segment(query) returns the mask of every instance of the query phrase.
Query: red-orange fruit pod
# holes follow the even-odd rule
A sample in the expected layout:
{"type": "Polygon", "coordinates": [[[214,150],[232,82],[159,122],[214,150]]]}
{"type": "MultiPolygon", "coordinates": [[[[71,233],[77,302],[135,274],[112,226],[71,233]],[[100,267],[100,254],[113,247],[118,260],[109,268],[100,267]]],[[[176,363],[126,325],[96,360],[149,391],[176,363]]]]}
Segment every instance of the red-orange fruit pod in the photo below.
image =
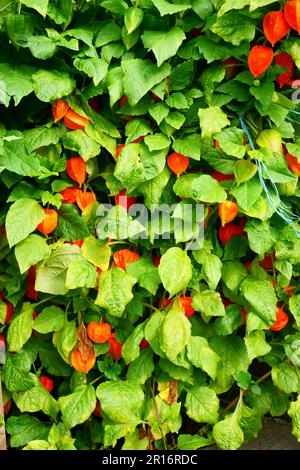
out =
{"type": "Polygon", "coordinates": [[[188,297],[182,296],[184,297],[180,297],[178,303],[179,301],[180,308],[181,306],[184,310],[185,314],[186,317],[190,317],[195,314],[195,310],[192,305],[192,297],[188,297]]]}
{"type": "Polygon", "coordinates": [[[120,100],[120,107],[121,107],[125,106],[128,102],[128,99],[126,95],[124,95],[120,100]]]}
{"type": "Polygon", "coordinates": [[[101,109],[100,99],[97,97],[95,97],[88,100],[89,105],[95,112],[99,113],[101,109]]]}
{"type": "Polygon", "coordinates": [[[81,190],[77,187],[71,187],[66,189],[60,192],[61,196],[62,194],[62,203],[69,203],[73,204],[76,203],[77,195],[81,193],[81,190]]]}
{"type": "Polygon", "coordinates": [[[67,128],[73,130],[81,130],[85,128],[89,121],[89,119],[85,117],[80,115],[70,108],[65,115],[64,118],[64,122],[67,128]]]}
{"type": "Polygon", "coordinates": [[[78,207],[82,210],[91,204],[96,201],[96,197],[94,193],[92,192],[84,191],[82,191],[77,195],[76,200],[78,207]]]}
{"type": "Polygon", "coordinates": [[[300,0],[290,0],[285,4],[284,11],[284,15],[285,19],[290,26],[300,34],[300,0]]]}
{"type": "Polygon", "coordinates": [[[165,309],[172,303],[172,299],[165,298],[163,302],[163,299],[159,299],[157,303],[157,307],[160,309],[165,309]]]}
{"type": "Polygon", "coordinates": [[[127,265],[136,261],[140,258],[140,255],[128,249],[124,249],[118,251],[114,253],[113,257],[114,263],[115,266],[119,267],[125,271],[126,271],[126,267],[127,265]]]}
{"type": "Polygon", "coordinates": [[[213,171],[211,174],[211,176],[219,182],[221,183],[228,180],[232,180],[234,179],[234,175],[232,174],[224,174],[218,171],[213,171]]]}
{"type": "Polygon", "coordinates": [[[124,189],[120,191],[118,195],[114,196],[114,198],[116,205],[119,205],[123,207],[128,211],[132,205],[133,206],[136,202],[136,197],[131,196],[127,196],[126,190],[124,189]]]}
{"type": "Polygon", "coordinates": [[[184,173],[187,169],[189,165],[190,161],[190,159],[176,152],[174,152],[168,156],[167,161],[168,166],[172,172],[176,174],[177,177],[184,173]]]}
{"type": "Polygon", "coordinates": [[[106,323],[104,323],[90,322],[87,327],[87,333],[90,340],[97,344],[102,344],[109,340],[111,336],[111,329],[110,324],[106,323]]]}
{"type": "Polygon", "coordinates": [[[287,314],[283,311],[283,307],[281,308],[277,307],[277,311],[276,320],[274,324],[269,329],[272,331],[279,331],[283,329],[288,324],[289,320],[289,318],[287,314]]]}
{"type": "Polygon", "coordinates": [[[74,349],[71,355],[71,363],[74,369],[80,372],[84,372],[86,375],[94,366],[96,361],[96,357],[94,352],[86,357],[85,356],[84,358],[79,349],[74,349]]]}
{"type": "Polygon", "coordinates": [[[50,393],[53,391],[54,385],[53,379],[46,376],[40,376],[39,380],[46,390],[50,393]]]}
{"type": "Polygon", "coordinates": [[[80,157],[74,157],[69,159],[68,158],[67,163],[66,170],[69,177],[76,182],[81,186],[85,180],[87,175],[85,161],[80,157]]]}
{"type": "Polygon", "coordinates": [[[64,118],[69,109],[69,105],[68,104],[65,100],[61,99],[58,99],[52,107],[52,112],[54,119],[54,121],[55,123],[59,121],[64,118]]]}
{"type": "Polygon", "coordinates": [[[147,349],[150,345],[150,343],[144,338],[141,342],[139,346],[141,350],[147,349]]]}
{"type": "Polygon", "coordinates": [[[287,70],[288,71],[284,72],[277,77],[276,80],[279,84],[281,88],[288,83],[293,76],[295,67],[294,68],[294,63],[292,58],[289,54],[285,52],[281,52],[281,53],[275,56],[275,61],[276,65],[286,68],[287,70]]]}
{"type": "Polygon", "coordinates": [[[260,76],[269,68],[272,63],[273,59],[273,51],[270,47],[260,46],[254,46],[250,51],[248,58],[248,62],[249,68],[255,79],[260,76]]]}
{"type": "Polygon", "coordinates": [[[98,400],[95,407],[95,408],[93,412],[93,415],[101,419],[102,417],[100,406],[100,402],[98,400]]]}
{"type": "Polygon", "coordinates": [[[275,44],[287,35],[291,28],[287,22],[282,11],[273,11],[266,14],[263,21],[263,27],[265,36],[272,45],[274,47],[275,44]]]}
{"type": "Polygon", "coordinates": [[[116,340],[115,335],[113,332],[112,335],[109,339],[110,348],[109,349],[108,353],[112,356],[115,361],[119,361],[120,360],[122,356],[121,355],[123,344],[116,340]]]}
{"type": "Polygon", "coordinates": [[[10,410],[13,403],[12,399],[9,399],[5,404],[3,408],[3,410],[5,415],[8,415],[10,410]]]}
{"type": "Polygon", "coordinates": [[[58,221],[58,216],[57,212],[53,209],[44,209],[44,218],[42,222],[37,226],[37,230],[46,236],[51,233],[56,229],[58,221]]]}
{"type": "Polygon", "coordinates": [[[297,159],[297,158],[292,155],[288,153],[285,156],[286,159],[288,164],[289,170],[293,172],[299,177],[300,177],[300,164],[297,159]]]}
{"type": "Polygon", "coordinates": [[[246,309],[244,307],[242,308],[242,312],[243,324],[245,325],[247,321],[247,317],[248,313],[246,309]]]}
{"type": "Polygon", "coordinates": [[[238,236],[236,235],[247,237],[247,235],[243,227],[240,226],[233,223],[229,223],[224,226],[221,227],[219,231],[219,238],[222,244],[226,245],[233,236],[238,236]]]}
{"type": "Polygon", "coordinates": [[[117,145],[116,150],[116,158],[118,158],[120,154],[125,147],[125,144],[119,144],[121,145],[117,145]]]}
{"type": "Polygon", "coordinates": [[[232,201],[226,201],[224,202],[219,204],[218,209],[219,215],[221,220],[222,226],[233,221],[237,217],[238,213],[238,204],[232,201]]]}

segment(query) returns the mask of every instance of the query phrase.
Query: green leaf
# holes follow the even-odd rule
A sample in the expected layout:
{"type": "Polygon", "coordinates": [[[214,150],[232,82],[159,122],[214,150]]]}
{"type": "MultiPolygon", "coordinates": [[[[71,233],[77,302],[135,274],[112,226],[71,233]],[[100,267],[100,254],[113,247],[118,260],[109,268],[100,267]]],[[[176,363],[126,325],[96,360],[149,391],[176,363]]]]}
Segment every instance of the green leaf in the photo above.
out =
{"type": "Polygon", "coordinates": [[[144,337],[144,323],[140,323],[128,337],[123,345],[122,350],[122,356],[126,364],[128,364],[132,362],[139,357],[141,350],[140,352],[140,347],[139,347],[141,342],[144,337]]]}
{"type": "Polygon", "coordinates": [[[218,363],[218,369],[216,379],[214,383],[214,388],[217,393],[223,393],[230,389],[230,388],[233,383],[233,374],[240,371],[247,371],[250,361],[248,356],[246,347],[244,342],[240,337],[231,335],[232,336],[218,337],[214,337],[210,342],[211,347],[222,360],[218,363]]]}
{"type": "Polygon", "coordinates": [[[201,138],[199,134],[192,134],[183,139],[176,139],[173,143],[173,150],[185,156],[199,161],[200,160],[201,152],[201,138]]]}
{"type": "Polygon", "coordinates": [[[12,354],[7,355],[6,362],[3,368],[3,379],[5,386],[10,392],[25,391],[30,389],[37,384],[37,379],[35,375],[30,372],[31,366],[31,359],[28,353],[22,350],[20,353],[12,354]]]}
{"type": "Polygon", "coordinates": [[[49,255],[50,249],[47,244],[47,240],[38,235],[32,234],[34,235],[29,235],[26,239],[16,245],[15,250],[15,255],[22,275],[25,272],[32,266],[36,264],[43,259],[49,255]]]}
{"type": "Polygon", "coordinates": [[[28,34],[24,40],[22,47],[28,47],[32,55],[38,59],[45,60],[51,58],[55,53],[57,49],[57,45],[53,41],[53,40],[45,36],[39,35],[35,35],[29,36],[28,34]]]}
{"type": "Polygon", "coordinates": [[[168,106],[164,103],[162,102],[158,102],[160,103],[155,103],[152,105],[151,105],[149,109],[149,113],[154,120],[155,120],[158,125],[160,125],[163,120],[168,116],[170,110],[168,106]]]}
{"type": "Polygon", "coordinates": [[[13,96],[15,107],[19,104],[22,98],[29,95],[33,90],[32,76],[36,69],[26,65],[15,65],[7,63],[2,63],[0,66],[0,99],[6,107],[8,107],[11,99],[13,96]]]}
{"type": "Polygon", "coordinates": [[[44,217],[44,213],[38,202],[32,199],[19,199],[11,205],[7,214],[5,226],[8,240],[10,247],[14,246],[23,240],[26,239],[29,234],[35,230],[38,224],[42,221],[44,217]]]}
{"type": "Polygon", "coordinates": [[[228,261],[223,263],[222,270],[222,280],[226,285],[234,294],[238,294],[239,289],[241,284],[247,276],[247,271],[244,265],[238,261],[228,261]]]}
{"type": "Polygon", "coordinates": [[[247,348],[248,356],[251,361],[257,357],[259,357],[263,356],[267,354],[271,351],[271,347],[267,342],[265,338],[265,333],[262,331],[252,331],[249,335],[245,337],[245,343],[247,348]]]}
{"type": "Polygon", "coordinates": [[[150,152],[145,144],[139,144],[136,143],[132,144],[128,144],[123,150],[118,158],[114,174],[117,179],[121,181],[124,187],[130,192],[139,186],[140,183],[154,178],[163,171],[165,164],[166,150],[162,150],[153,152],[150,152]]]}
{"type": "Polygon", "coordinates": [[[50,306],[43,309],[41,313],[39,313],[34,321],[33,325],[33,329],[39,332],[39,333],[46,334],[53,331],[57,331],[61,329],[64,325],[65,321],[65,312],[61,308],[54,306],[50,306]]]}
{"type": "Polygon", "coordinates": [[[292,423],[293,427],[292,431],[293,433],[296,437],[299,442],[300,436],[300,395],[298,395],[296,401],[291,402],[290,407],[288,411],[288,415],[292,418],[292,423]]]}
{"type": "Polygon", "coordinates": [[[152,205],[159,204],[162,197],[164,191],[169,181],[170,177],[170,173],[169,169],[165,167],[163,171],[158,175],[152,179],[143,183],[139,184],[139,190],[143,195],[145,199],[145,204],[150,210],[152,205]]]}
{"type": "Polygon", "coordinates": [[[223,420],[214,425],[213,432],[213,437],[216,443],[221,450],[235,450],[239,448],[243,444],[244,440],[244,436],[243,432],[238,423],[238,419],[235,413],[228,416],[223,420]]]}
{"type": "Polygon", "coordinates": [[[10,324],[7,335],[8,347],[9,350],[15,352],[19,351],[28,340],[31,337],[33,321],[32,314],[35,306],[28,303],[24,303],[21,310],[20,314],[13,319],[10,324]]]}
{"type": "Polygon", "coordinates": [[[92,78],[95,86],[97,86],[106,76],[108,69],[108,64],[103,60],[99,58],[85,58],[87,59],[76,58],[74,61],[74,65],[76,69],[85,73],[88,77],[92,78]]]}
{"type": "Polygon", "coordinates": [[[98,277],[96,269],[93,265],[83,258],[77,258],[70,262],[67,272],[66,279],[66,289],[74,289],[82,287],[95,288],[97,284],[97,279],[98,277]]]}
{"type": "Polygon", "coordinates": [[[170,72],[170,68],[169,64],[164,64],[158,68],[154,64],[149,61],[138,59],[131,59],[122,62],[122,68],[124,75],[124,89],[130,105],[135,106],[146,93],[151,90],[154,86],[162,81],[170,72]]]}
{"type": "Polygon", "coordinates": [[[48,103],[68,95],[71,94],[76,85],[75,81],[70,78],[68,74],[56,71],[44,70],[41,69],[35,73],[32,77],[33,81],[33,89],[38,99],[44,102],[48,103]]]}
{"type": "Polygon", "coordinates": [[[215,379],[217,374],[217,369],[218,363],[220,359],[216,353],[211,349],[206,339],[201,337],[195,336],[191,336],[189,342],[187,346],[187,353],[189,361],[196,367],[201,369],[205,371],[212,379],[215,379]]]}
{"type": "Polygon", "coordinates": [[[26,148],[24,139],[17,139],[19,140],[6,141],[2,149],[0,146],[0,164],[9,171],[17,174],[22,176],[39,177],[39,178],[44,177],[49,174],[49,170],[42,166],[37,155],[38,154],[29,154],[26,148]]]}
{"type": "Polygon", "coordinates": [[[191,261],[189,257],[186,252],[181,249],[177,247],[173,247],[168,250],[162,257],[158,269],[160,277],[164,287],[169,293],[171,298],[177,293],[186,288],[192,277],[192,266],[191,261]]]}
{"type": "Polygon", "coordinates": [[[148,50],[152,50],[156,58],[158,67],[159,67],[168,59],[176,54],[184,39],[185,39],[185,35],[181,28],[175,26],[166,32],[160,31],[145,31],[141,37],[143,42],[144,47],[148,50]]]}
{"type": "Polygon", "coordinates": [[[221,278],[222,272],[221,274],[222,264],[218,256],[211,254],[207,253],[203,260],[201,273],[208,285],[211,290],[215,290],[221,278]]]}
{"type": "Polygon", "coordinates": [[[132,289],[137,280],[119,268],[113,267],[108,271],[102,273],[100,279],[100,286],[95,303],[101,307],[107,309],[109,314],[120,319],[123,314],[126,306],[133,297],[132,289]]]}
{"type": "Polygon", "coordinates": [[[190,8],[191,8],[191,4],[182,2],[181,4],[179,3],[174,4],[169,2],[165,0],[152,0],[152,1],[155,6],[159,11],[161,16],[170,15],[184,11],[190,8]]]}
{"type": "Polygon", "coordinates": [[[246,6],[250,5],[249,4],[249,0],[239,0],[238,2],[235,0],[225,0],[218,12],[218,15],[219,17],[231,10],[238,9],[236,10],[242,9],[246,6]]]}
{"type": "Polygon", "coordinates": [[[215,138],[219,141],[220,147],[227,155],[233,156],[237,158],[243,158],[245,154],[246,150],[245,144],[243,146],[243,141],[244,131],[240,129],[233,128],[229,128],[216,135],[215,138]]]}
{"type": "Polygon", "coordinates": [[[52,444],[51,445],[48,441],[42,440],[37,440],[39,439],[31,441],[27,446],[26,446],[21,450],[30,450],[28,451],[37,450],[42,451],[49,450],[47,451],[54,450],[58,450],[56,446],[52,444]]]}
{"type": "Polygon", "coordinates": [[[58,220],[58,224],[54,234],[68,241],[75,241],[83,239],[91,234],[83,220],[80,216],[78,211],[74,205],[70,204],[63,204],[58,212],[59,217],[58,220]]]}
{"type": "Polygon", "coordinates": [[[33,9],[37,11],[43,16],[45,17],[47,13],[48,3],[49,0],[21,0],[21,3],[28,7],[33,9]]]}
{"type": "Polygon", "coordinates": [[[104,244],[99,240],[92,236],[85,239],[83,244],[81,248],[82,248],[82,254],[84,258],[95,266],[100,268],[103,271],[109,270],[108,269],[111,256],[111,249],[108,244],[104,244]]]}
{"type": "Polygon", "coordinates": [[[216,316],[220,317],[221,316],[225,316],[225,308],[222,301],[220,294],[216,292],[208,290],[203,291],[203,292],[196,294],[193,298],[192,304],[196,311],[201,312],[204,316],[208,318],[216,316]]]}
{"type": "Polygon", "coordinates": [[[140,9],[135,7],[132,7],[127,9],[124,16],[124,20],[125,24],[128,34],[130,34],[138,28],[142,21],[144,16],[144,12],[140,9]]]}
{"type": "Polygon", "coordinates": [[[156,311],[150,318],[147,323],[145,327],[145,339],[149,342],[151,347],[153,351],[161,357],[165,357],[164,353],[160,346],[160,334],[163,322],[165,319],[165,312],[160,312],[156,311]]]}
{"type": "Polygon", "coordinates": [[[200,448],[210,446],[208,445],[214,444],[214,440],[197,435],[179,434],[177,442],[177,446],[179,450],[196,450],[200,448]]]}
{"type": "Polygon", "coordinates": [[[218,421],[219,411],[219,400],[216,394],[213,390],[208,387],[204,386],[188,387],[185,404],[187,415],[197,423],[205,423],[214,424],[218,421]]]}
{"type": "Polygon", "coordinates": [[[147,146],[151,152],[156,150],[160,150],[170,146],[170,140],[164,134],[160,133],[152,135],[150,135],[145,137],[144,141],[147,146]]]}
{"type": "Polygon", "coordinates": [[[34,440],[38,438],[46,440],[49,432],[49,425],[42,423],[38,418],[26,414],[18,416],[12,416],[7,419],[6,424],[6,430],[9,435],[10,433],[10,447],[20,447],[24,446],[29,442],[34,440]]]}
{"type": "Polygon", "coordinates": [[[37,291],[58,295],[64,295],[68,292],[65,285],[66,281],[67,269],[71,261],[79,257],[80,255],[80,250],[77,246],[68,244],[59,246],[51,252],[50,256],[44,262],[37,270],[35,287],[37,291]]]}
{"type": "Polygon", "coordinates": [[[184,349],[187,344],[188,344],[191,333],[191,325],[189,321],[182,310],[175,305],[167,314],[162,324],[160,339],[161,348],[166,354],[168,358],[171,362],[175,362],[177,357],[184,349]]]}
{"type": "Polygon", "coordinates": [[[251,42],[255,35],[255,24],[252,18],[248,15],[244,15],[234,12],[232,13],[228,13],[218,18],[216,23],[211,27],[211,31],[221,37],[224,41],[229,42],[233,44],[238,46],[244,41],[251,42]]]}
{"type": "Polygon", "coordinates": [[[69,430],[70,429],[79,424],[83,423],[88,420],[95,408],[96,404],[96,396],[94,387],[90,385],[81,385],[75,389],[73,393],[59,398],[58,403],[60,409],[62,414],[62,420],[69,430]]]}
{"type": "Polygon", "coordinates": [[[106,382],[102,383],[97,387],[96,394],[101,404],[101,409],[108,418],[115,423],[125,424],[128,423],[134,423],[138,424],[141,420],[141,413],[144,400],[144,394],[140,386],[137,384],[127,381],[115,380],[117,381],[106,382]]]}
{"type": "Polygon", "coordinates": [[[202,135],[203,138],[209,138],[218,133],[225,127],[229,126],[230,122],[225,114],[220,107],[212,106],[208,108],[199,108],[198,113],[202,135]]]}
{"type": "Polygon", "coordinates": [[[74,348],[77,342],[77,331],[75,322],[72,321],[65,324],[63,328],[53,335],[53,343],[56,348],[63,359],[67,362],[69,362],[69,357],[71,352],[74,348]]]}
{"type": "Polygon", "coordinates": [[[299,294],[290,298],[289,303],[289,307],[292,314],[295,319],[298,328],[300,325],[300,296],[299,294]]]}
{"type": "Polygon", "coordinates": [[[126,375],[126,379],[130,382],[136,383],[142,385],[150,378],[155,368],[153,360],[153,353],[151,348],[147,348],[141,352],[140,356],[133,361],[130,366],[128,370],[126,375]]]}
{"type": "Polygon", "coordinates": [[[114,41],[118,41],[121,37],[121,30],[119,26],[113,22],[109,22],[102,27],[101,27],[95,41],[95,47],[100,47],[110,43],[110,42],[114,41]]]}
{"type": "Polygon", "coordinates": [[[214,325],[215,331],[219,336],[225,336],[234,333],[237,328],[241,326],[242,320],[242,313],[240,305],[229,305],[226,309],[226,313],[224,317],[221,317],[217,319],[214,325]]]}
{"type": "Polygon", "coordinates": [[[63,144],[65,148],[78,152],[82,158],[86,161],[98,155],[99,155],[101,147],[99,143],[94,140],[93,135],[89,136],[90,130],[90,122],[84,130],[74,130],[65,134],[63,138],[63,144]]]}
{"type": "Polygon", "coordinates": [[[153,263],[151,258],[142,257],[133,263],[131,263],[127,266],[126,271],[129,275],[137,279],[138,284],[142,287],[148,290],[151,294],[155,295],[160,284],[161,283],[157,267],[153,263]]]}
{"type": "Polygon", "coordinates": [[[168,96],[166,100],[166,104],[172,108],[181,109],[186,109],[190,106],[188,106],[188,101],[184,94],[179,92],[175,93],[173,93],[168,96]]]}
{"type": "Polygon", "coordinates": [[[54,419],[55,419],[59,410],[58,403],[43,386],[42,384],[38,383],[36,386],[24,392],[18,392],[13,394],[13,399],[16,405],[19,409],[21,413],[27,412],[34,413],[40,411],[54,419]]]}
{"type": "Polygon", "coordinates": [[[126,143],[129,143],[140,137],[145,136],[150,133],[152,133],[152,130],[148,123],[144,120],[136,118],[130,121],[126,124],[126,128],[125,133],[127,137],[126,143]]]}
{"type": "Polygon", "coordinates": [[[286,363],[282,363],[277,366],[272,368],[272,378],[274,385],[284,392],[289,394],[295,392],[300,392],[300,378],[299,373],[297,368],[291,365],[286,363]]]}
{"type": "Polygon", "coordinates": [[[242,160],[235,163],[234,174],[238,184],[244,183],[252,179],[255,175],[257,172],[257,166],[253,163],[247,160],[242,160]]]}
{"type": "Polygon", "coordinates": [[[241,286],[241,290],[242,294],[254,310],[257,315],[269,326],[273,325],[276,319],[276,313],[277,299],[275,294],[274,289],[268,281],[262,281],[251,279],[246,279],[241,286]]]}
{"type": "MultiPolygon", "coordinates": [[[[215,179],[208,175],[202,175],[195,178],[192,182],[192,197],[196,200],[200,202],[214,203],[221,202],[225,201],[227,197],[226,191],[222,187],[215,179]]],[[[176,194],[176,187],[179,183],[180,179],[178,179],[174,186],[174,190],[176,194]]],[[[185,179],[185,176],[181,177],[185,179]]]]}

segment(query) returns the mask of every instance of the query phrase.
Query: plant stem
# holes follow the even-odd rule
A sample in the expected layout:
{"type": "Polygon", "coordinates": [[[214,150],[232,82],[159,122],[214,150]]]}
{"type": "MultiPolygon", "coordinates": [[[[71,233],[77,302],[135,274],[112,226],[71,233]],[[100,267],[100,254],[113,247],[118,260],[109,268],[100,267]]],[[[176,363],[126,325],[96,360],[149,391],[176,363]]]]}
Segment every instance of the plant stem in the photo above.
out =
{"type": "Polygon", "coordinates": [[[146,307],[147,307],[153,310],[161,313],[161,310],[160,310],[152,305],[147,303],[142,304],[146,307]]]}
{"type": "Polygon", "coordinates": [[[36,307],[43,304],[44,303],[48,302],[48,301],[53,299],[54,298],[58,296],[53,295],[49,297],[45,299],[44,299],[39,302],[33,305],[36,307]]]}
{"type": "Polygon", "coordinates": [[[164,448],[164,450],[167,450],[167,446],[166,439],[161,426],[160,416],[156,401],[153,388],[152,386],[151,390],[152,398],[155,410],[157,420],[161,434],[163,442],[164,448]]]}

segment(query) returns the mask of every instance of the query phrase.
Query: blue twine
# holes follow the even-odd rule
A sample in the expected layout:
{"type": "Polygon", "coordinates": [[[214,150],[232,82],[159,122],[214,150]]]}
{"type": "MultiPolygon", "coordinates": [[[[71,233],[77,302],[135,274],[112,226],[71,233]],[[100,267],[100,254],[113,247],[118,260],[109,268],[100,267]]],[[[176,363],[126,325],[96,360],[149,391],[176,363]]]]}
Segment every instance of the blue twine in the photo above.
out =
{"type": "MultiPolygon", "coordinates": [[[[300,230],[296,227],[294,222],[300,222],[300,217],[292,212],[285,203],[281,200],[279,192],[276,184],[272,178],[265,163],[255,158],[255,162],[257,166],[259,179],[265,193],[268,201],[272,209],[287,223],[291,225],[297,236],[300,238],[300,230]],[[275,193],[276,198],[273,197],[268,188],[264,178],[265,174],[270,181],[270,182],[275,193]]],[[[252,138],[248,129],[243,119],[243,115],[239,117],[241,126],[244,131],[247,138],[252,149],[255,150],[255,147],[252,138]]]]}

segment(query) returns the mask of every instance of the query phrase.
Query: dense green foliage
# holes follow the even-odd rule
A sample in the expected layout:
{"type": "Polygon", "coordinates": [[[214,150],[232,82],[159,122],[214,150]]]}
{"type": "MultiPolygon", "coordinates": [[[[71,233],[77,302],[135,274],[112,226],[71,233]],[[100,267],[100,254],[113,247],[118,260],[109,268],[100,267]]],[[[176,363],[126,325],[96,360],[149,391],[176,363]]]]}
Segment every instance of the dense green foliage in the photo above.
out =
{"type": "MultiPolygon", "coordinates": [[[[6,410],[6,427],[10,448],[43,449],[99,449],[116,447],[124,449],[197,449],[215,443],[222,449],[236,449],[260,432],[263,415],[280,416],[287,413],[293,421],[293,433],[300,439],[300,375],[299,371],[300,311],[300,240],[294,227],[277,214],[285,203],[285,213],[299,214],[298,172],[286,160],[283,146],[300,162],[300,144],[297,106],[290,97],[294,91],[288,83],[280,89],[276,78],[286,70],[274,63],[257,79],[248,71],[249,48],[265,41],[261,26],[266,13],[286,3],[269,0],[28,0],[0,0],[0,194],[0,290],[0,333],[5,337],[7,352],[1,374],[6,410]],[[153,216],[154,223],[145,226],[113,198],[122,190],[152,211],[155,204],[174,205],[170,228],[153,216]],[[112,352],[110,341],[95,345],[86,335],[85,326],[100,321],[109,323],[117,341],[123,345],[121,358],[112,352]],[[227,199],[237,202],[239,214],[234,222],[240,232],[229,240],[222,239],[218,205],[227,199]],[[61,120],[54,123],[51,107],[61,98],[79,115],[89,120],[81,129],[71,130],[61,120]],[[202,221],[192,215],[189,233],[182,234],[178,226],[186,203],[205,205],[202,221]],[[81,189],[66,170],[67,159],[80,156],[84,159],[87,175],[81,189]],[[188,170],[178,178],[168,167],[167,157],[173,151],[190,158],[188,170]],[[72,186],[96,196],[90,204],[63,201],[62,191],[72,186]],[[71,354],[76,348],[97,361],[87,374],[74,369],[71,354]],[[58,212],[58,227],[46,236],[36,229],[44,217],[43,207],[58,212]],[[123,268],[116,261],[116,252],[126,248],[141,256],[123,268]],[[205,243],[195,251],[188,249],[205,217],[205,243]],[[288,314],[288,324],[278,331],[270,330],[276,321],[277,307],[288,314]],[[49,392],[38,379],[42,375],[53,379],[55,388],[49,392]],[[185,315],[181,297],[192,297],[191,316],[185,315]],[[108,216],[112,221],[107,232],[107,214],[100,213],[104,203],[112,203],[108,216]],[[242,116],[256,148],[252,148],[238,117],[242,116]],[[11,305],[15,308],[12,318],[5,322],[11,305]],[[94,412],[96,403],[100,402],[101,417],[94,412]],[[126,144],[118,157],[116,151],[119,144],[126,144]],[[280,206],[274,182],[282,202],[280,206]],[[167,307],[164,300],[173,297],[167,307]]],[[[300,39],[294,30],[273,47],[275,55],[287,51],[295,63],[294,80],[300,63],[300,39]]]]}

